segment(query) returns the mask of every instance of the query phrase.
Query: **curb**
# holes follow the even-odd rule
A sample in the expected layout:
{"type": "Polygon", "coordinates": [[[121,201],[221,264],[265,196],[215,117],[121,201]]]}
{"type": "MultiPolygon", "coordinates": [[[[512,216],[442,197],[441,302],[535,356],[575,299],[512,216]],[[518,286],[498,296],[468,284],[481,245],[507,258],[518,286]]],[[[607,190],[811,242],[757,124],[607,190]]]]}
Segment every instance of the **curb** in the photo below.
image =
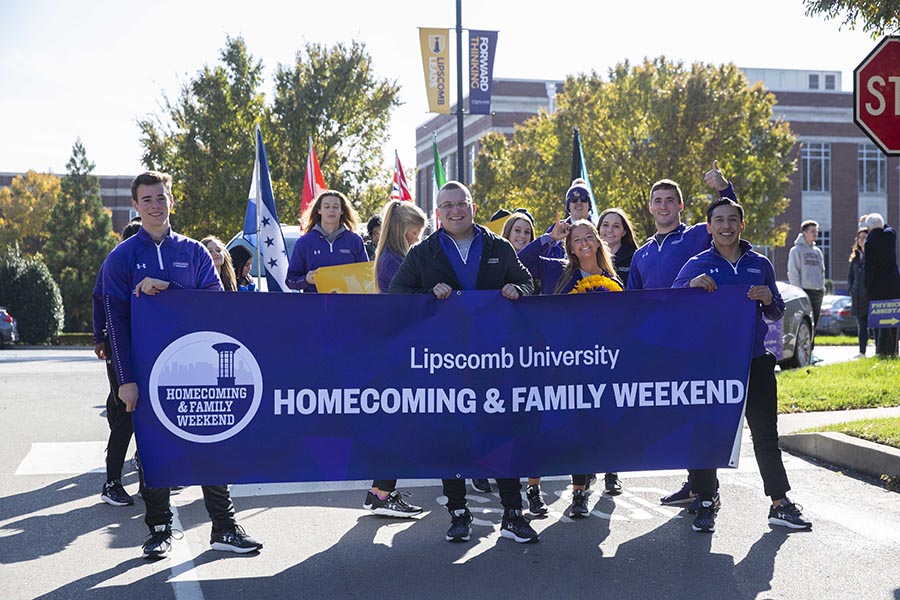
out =
{"type": "Polygon", "coordinates": [[[825,432],[788,434],[779,436],[780,446],[785,450],[810,456],[832,464],[857,471],[878,478],[885,474],[893,476],[900,475],[900,450],[840,433],[825,432]]]}

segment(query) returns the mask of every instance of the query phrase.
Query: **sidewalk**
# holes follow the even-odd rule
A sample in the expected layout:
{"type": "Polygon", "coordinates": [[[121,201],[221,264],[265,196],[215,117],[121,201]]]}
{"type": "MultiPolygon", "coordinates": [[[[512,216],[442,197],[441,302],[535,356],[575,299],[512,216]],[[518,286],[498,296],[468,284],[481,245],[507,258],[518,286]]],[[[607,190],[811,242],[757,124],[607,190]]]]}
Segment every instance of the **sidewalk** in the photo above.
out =
{"type": "Polygon", "coordinates": [[[782,449],[794,453],[813,457],[826,463],[857,471],[879,479],[884,474],[892,476],[900,476],[900,450],[844,434],[828,432],[804,433],[794,433],[807,428],[864,419],[890,417],[900,417],[900,407],[889,407],[838,411],[784,414],[779,415],[779,439],[782,449]]]}

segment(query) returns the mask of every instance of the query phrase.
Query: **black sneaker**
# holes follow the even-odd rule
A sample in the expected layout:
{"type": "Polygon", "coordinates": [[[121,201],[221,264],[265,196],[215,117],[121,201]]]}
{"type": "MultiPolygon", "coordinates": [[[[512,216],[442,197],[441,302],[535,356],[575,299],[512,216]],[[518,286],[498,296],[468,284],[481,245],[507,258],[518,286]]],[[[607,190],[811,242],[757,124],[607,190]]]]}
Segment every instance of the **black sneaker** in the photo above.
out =
{"type": "Polygon", "coordinates": [[[573,518],[585,518],[589,516],[590,512],[587,506],[587,499],[588,495],[587,490],[573,490],[572,503],[570,509],[570,516],[573,518]]]}
{"type": "Polygon", "coordinates": [[[487,478],[480,478],[476,479],[472,479],[472,485],[475,490],[479,492],[486,493],[490,493],[492,490],[490,482],[487,478]]]}
{"type": "Polygon", "coordinates": [[[585,490],[589,490],[593,484],[597,481],[597,478],[596,473],[591,473],[587,475],[587,477],[585,485],[585,490]]]}
{"type": "Polygon", "coordinates": [[[101,499],[108,504],[114,506],[129,506],[134,505],[134,500],[125,490],[118,479],[106,482],[103,487],[101,494],[101,499]]]}
{"type": "Polygon", "coordinates": [[[609,495],[618,495],[622,493],[623,488],[617,473],[605,473],[605,493],[609,495]]]}
{"type": "Polygon", "coordinates": [[[533,543],[539,540],[538,535],[523,516],[521,510],[506,510],[501,525],[501,536],[507,538],[512,539],[518,543],[533,543]]]}
{"type": "Polygon", "coordinates": [[[694,520],[692,526],[693,530],[699,532],[713,532],[715,529],[715,521],[716,515],[721,505],[717,495],[711,500],[702,500],[697,510],[697,515],[694,520]]]}
{"type": "Polygon", "coordinates": [[[364,509],[371,510],[373,502],[378,497],[369,490],[367,493],[363,506],[364,509]]]}
{"type": "Polygon", "coordinates": [[[210,540],[210,545],[213,550],[232,552],[241,554],[254,552],[263,548],[263,544],[257,541],[246,533],[240,525],[235,525],[230,528],[212,532],[210,540]]]}
{"type": "Polygon", "coordinates": [[[543,500],[540,487],[538,486],[528,486],[526,490],[526,495],[529,506],[528,511],[530,515],[537,517],[546,515],[548,511],[548,507],[543,500]]]}
{"type": "MultiPolygon", "coordinates": [[[[370,509],[374,514],[378,515],[405,518],[411,517],[422,512],[422,507],[409,504],[402,497],[401,492],[395,490],[390,493],[386,499],[382,500],[373,494],[373,500],[370,509]]],[[[407,492],[403,495],[409,495],[407,492]]]]}
{"type": "Polygon", "coordinates": [[[143,558],[150,559],[161,559],[166,557],[170,551],[173,532],[170,525],[157,525],[152,528],[148,537],[142,545],[143,558]]]}
{"type": "Polygon", "coordinates": [[[692,485],[690,477],[688,480],[682,483],[682,487],[676,491],[660,498],[660,503],[664,505],[671,505],[689,503],[693,501],[697,496],[691,491],[692,485]]]}
{"type": "Polygon", "coordinates": [[[812,525],[811,521],[802,515],[802,506],[792,503],[789,499],[784,498],[779,506],[771,506],[768,520],[770,525],[776,525],[798,530],[812,530],[812,525]]]}
{"type": "Polygon", "coordinates": [[[446,540],[452,542],[462,542],[469,541],[471,536],[471,525],[473,517],[470,511],[466,508],[451,510],[451,525],[446,534],[446,540]]]}

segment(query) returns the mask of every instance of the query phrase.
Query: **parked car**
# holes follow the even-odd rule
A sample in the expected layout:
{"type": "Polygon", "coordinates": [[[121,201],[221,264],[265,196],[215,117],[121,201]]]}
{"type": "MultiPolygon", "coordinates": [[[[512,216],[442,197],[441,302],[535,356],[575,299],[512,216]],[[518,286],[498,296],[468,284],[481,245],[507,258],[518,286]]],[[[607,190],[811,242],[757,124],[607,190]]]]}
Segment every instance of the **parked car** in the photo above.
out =
{"type": "Polygon", "coordinates": [[[17,329],[17,323],[15,319],[4,307],[0,307],[0,349],[5,345],[17,342],[19,339],[19,335],[17,329]]]}
{"type": "Polygon", "coordinates": [[[769,322],[769,331],[766,338],[766,349],[774,354],[782,369],[804,367],[809,365],[812,351],[813,331],[812,326],[813,320],[811,303],[805,292],[799,287],[779,281],[777,287],[785,303],[785,310],[783,318],[775,322],[769,322]]]}
{"type": "MultiPolygon", "coordinates": [[[[243,237],[243,233],[239,232],[228,242],[227,247],[228,250],[238,245],[244,246],[251,253],[253,262],[250,275],[255,279],[258,272],[257,250],[253,244],[243,237]]],[[[281,225],[282,233],[284,237],[286,254],[289,258],[298,239],[302,234],[301,227],[294,225],[281,225]]],[[[267,291],[267,280],[263,277],[261,281],[260,291],[267,291]]]]}
{"type": "Polygon", "coordinates": [[[855,316],[851,315],[852,297],[840,295],[825,295],[822,304],[819,321],[816,325],[816,334],[837,335],[843,334],[856,336],[857,332],[857,321],[855,316]]]}

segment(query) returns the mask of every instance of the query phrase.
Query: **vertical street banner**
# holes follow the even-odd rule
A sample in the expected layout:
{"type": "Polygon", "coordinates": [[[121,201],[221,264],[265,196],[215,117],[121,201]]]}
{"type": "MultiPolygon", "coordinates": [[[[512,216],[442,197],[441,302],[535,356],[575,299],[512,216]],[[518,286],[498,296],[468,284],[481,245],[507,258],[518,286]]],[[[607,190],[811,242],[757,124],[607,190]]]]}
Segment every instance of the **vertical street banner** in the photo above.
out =
{"type": "Polygon", "coordinates": [[[491,114],[492,78],[498,31],[470,30],[469,35],[469,114],[491,114]]]}
{"type": "Polygon", "coordinates": [[[430,113],[450,114],[449,86],[449,29],[443,28],[419,28],[420,42],[424,75],[430,113]]]}
{"type": "Polygon", "coordinates": [[[431,294],[247,294],[174,289],[132,299],[133,358],[139,391],[134,427],[148,486],[399,478],[494,477],[688,468],[737,467],[757,306],[746,297],[748,286],[733,285],[709,293],[696,289],[649,290],[615,293],[525,297],[511,302],[498,291],[463,291],[439,301],[431,294]],[[561,315],[578,315],[577,323],[559,319],[561,315]]]}

